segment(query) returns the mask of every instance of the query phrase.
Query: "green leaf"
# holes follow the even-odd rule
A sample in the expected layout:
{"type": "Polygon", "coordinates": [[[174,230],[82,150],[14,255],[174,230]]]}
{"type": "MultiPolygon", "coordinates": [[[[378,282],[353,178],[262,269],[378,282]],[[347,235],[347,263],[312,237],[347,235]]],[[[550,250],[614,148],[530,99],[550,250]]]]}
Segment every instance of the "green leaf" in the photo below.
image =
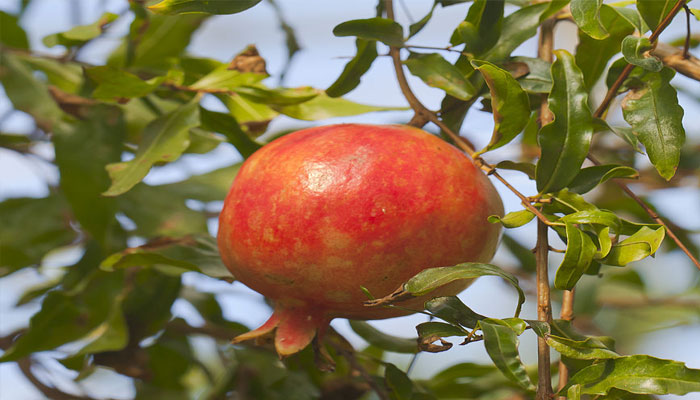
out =
{"type": "Polygon", "coordinates": [[[536,34],[538,28],[542,17],[546,17],[546,15],[557,11],[564,6],[567,2],[553,2],[551,3],[539,3],[524,7],[514,12],[503,19],[502,30],[497,42],[487,52],[480,56],[481,59],[487,60],[493,62],[504,60],[518,47],[528,39],[536,34]]]}
{"type": "Polygon", "coordinates": [[[650,30],[649,28],[637,9],[633,8],[627,8],[622,6],[615,6],[617,7],[612,7],[614,11],[624,18],[630,24],[638,31],[642,34],[650,30]]]}
{"type": "Polygon", "coordinates": [[[438,337],[447,337],[458,336],[462,337],[467,336],[468,333],[461,329],[453,325],[439,322],[427,322],[416,325],[416,329],[420,340],[429,340],[438,337]]]}
{"type": "Polygon", "coordinates": [[[508,250],[520,263],[519,268],[528,272],[535,272],[535,258],[533,253],[530,248],[528,248],[506,233],[502,238],[502,243],[508,250]]]}
{"type": "Polygon", "coordinates": [[[325,90],[326,94],[330,97],[339,97],[351,91],[359,85],[361,78],[369,69],[377,55],[376,41],[372,40],[368,40],[357,38],[356,43],[357,51],[355,55],[346,65],[341,74],[332,85],[325,90]]]}
{"type": "Polygon", "coordinates": [[[65,62],[51,59],[22,55],[16,55],[24,64],[30,66],[33,70],[38,70],[44,73],[49,83],[68,93],[77,93],[84,81],[83,70],[82,66],[77,63],[65,61],[65,62]]]}
{"type": "Polygon", "coordinates": [[[602,0],[571,0],[570,6],[572,16],[579,29],[591,37],[598,40],[607,38],[610,35],[601,21],[600,10],[603,3],[602,0]]]}
{"type": "Polygon", "coordinates": [[[411,400],[413,395],[413,383],[405,373],[392,364],[387,364],[385,367],[385,381],[387,386],[391,391],[395,400],[411,400]]]}
{"type": "Polygon", "coordinates": [[[267,74],[253,73],[252,72],[244,73],[237,70],[228,69],[228,65],[221,65],[188,86],[192,89],[203,90],[233,90],[243,85],[250,85],[258,83],[268,76],[267,74]]]}
{"type": "Polygon", "coordinates": [[[508,67],[508,64],[515,63],[523,63],[527,65],[529,72],[523,77],[517,79],[518,82],[524,90],[530,93],[549,93],[552,87],[551,68],[551,63],[537,58],[518,56],[510,59],[510,61],[504,66],[508,67]]]}
{"type": "Polygon", "coordinates": [[[336,26],[333,30],[333,34],[338,37],[351,36],[355,36],[363,39],[380,41],[388,46],[403,47],[403,29],[397,22],[384,18],[376,17],[374,18],[353,20],[344,22],[336,26]]]}
{"type": "Polygon", "coordinates": [[[676,0],[637,0],[637,9],[650,29],[654,31],[669,13],[677,2],[676,0]]]}
{"type": "Polygon", "coordinates": [[[148,81],[143,81],[135,75],[117,68],[108,66],[99,66],[86,69],[87,76],[98,85],[92,94],[95,99],[116,101],[125,98],[142,97],[150,93],[158,87],[164,79],[164,77],[159,77],[153,78],[148,81]]]}
{"type": "Polygon", "coordinates": [[[554,115],[554,121],[542,127],[538,135],[538,139],[542,149],[542,154],[537,166],[536,180],[539,193],[555,191],[567,186],[574,179],[587,155],[593,132],[593,120],[588,104],[588,97],[587,90],[583,82],[583,75],[576,65],[572,56],[566,50],[556,50],[557,59],[552,66],[552,77],[554,82],[551,94],[549,98],[549,107],[554,115]]]}
{"type": "Polygon", "coordinates": [[[497,164],[495,168],[499,169],[516,170],[524,173],[531,179],[535,179],[536,167],[534,164],[523,162],[516,162],[505,160],[507,161],[502,161],[497,164]]]}
{"type": "MultiPolygon", "coordinates": [[[[620,52],[620,43],[624,37],[633,33],[635,28],[619,13],[619,9],[603,4],[600,8],[600,20],[609,34],[605,39],[599,40],[592,37],[580,30],[578,35],[579,41],[576,50],[575,60],[584,75],[584,83],[587,88],[592,88],[595,83],[600,77],[604,71],[610,59],[616,54],[620,52]]],[[[582,0],[586,4],[588,0],[582,0]]]]}
{"type": "Polygon", "coordinates": [[[117,14],[106,12],[94,23],[87,25],[76,26],[65,32],[53,34],[43,37],[42,43],[48,47],[52,47],[58,45],[62,45],[68,47],[82,45],[91,40],[101,35],[104,31],[105,27],[114,21],[119,17],[117,14]]]}
{"type": "Polygon", "coordinates": [[[115,218],[116,206],[114,199],[106,198],[100,195],[110,186],[110,179],[105,167],[108,163],[120,161],[122,144],[125,127],[121,111],[116,107],[100,105],[90,108],[86,117],[72,124],[62,124],[56,128],[52,137],[55,150],[55,160],[59,170],[61,188],[71,206],[73,213],[82,229],[102,245],[104,250],[111,251],[124,245],[120,240],[115,241],[114,234],[119,227],[115,218]]]}
{"type": "Polygon", "coordinates": [[[164,238],[156,239],[142,246],[127,249],[121,252],[113,254],[105,259],[99,267],[104,270],[110,271],[138,266],[146,267],[163,266],[175,267],[167,270],[179,273],[190,271],[197,271],[213,278],[230,280],[234,279],[231,274],[221,261],[216,241],[212,236],[199,234],[176,238],[164,238]]]}
{"type": "Polygon", "coordinates": [[[537,389],[527,374],[518,352],[518,347],[519,341],[516,333],[510,325],[501,320],[488,318],[479,322],[480,327],[483,334],[485,348],[495,365],[507,378],[527,391],[534,391],[537,389]]]}
{"type": "Polygon", "coordinates": [[[700,370],[687,368],[683,363],[676,361],[659,359],[646,355],[633,355],[606,360],[584,368],[571,377],[568,383],[560,392],[568,391],[571,386],[579,385],[582,394],[604,395],[614,388],[637,394],[653,394],[662,395],[667,394],[684,395],[690,392],[700,391],[700,370]]]}
{"type": "Polygon", "coordinates": [[[405,107],[388,107],[374,106],[357,103],[341,98],[332,98],[327,96],[320,90],[317,96],[310,100],[300,104],[282,107],[278,109],[279,112],[292,118],[309,121],[338,117],[357,115],[371,112],[382,111],[405,110],[405,107]]]}
{"type": "Polygon", "coordinates": [[[631,262],[637,261],[655,253],[663,240],[665,235],[665,230],[662,226],[655,231],[643,225],[641,229],[621,242],[614,245],[607,256],[602,262],[608,265],[623,266],[631,262]]]}
{"type": "Polygon", "coordinates": [[[265,132],[270,121],[279,115],[278,111],[273,110],[270,106],[253,102],[236,94],[228,96],[222,95],[216,95],[222,101],[229,111],[231,116],[235,118],[241,128],[248,134],[252,136],[257,136],[265,132]]]}
{"type": "Polygon", "coordinates": [[[264,87],[246,86],[241,86],[234,89],[236,93],[254,102],[266,104],[275,107],[280,107],[299,104],[310,100],[317,96],[320,92],[310,87],[288,88],[283,88],[269,89],[264,87]]]}
{"type": "Polygon", "coordinates": [[[491,48],[497,43],[500,36],[503,24],[504,0],[475,0],[469,10],[465,21],[461,22],[458,26],[450,41],[453,46],[458,44],[465,43],[464,51],[477,55],[482,54],[491,48]]]}
{"type": "Polygon", "coordinates": [[[586,233],[575,227],[574,223],[566,222],[567,248],[563,259],[555,275],[554,285],[557,289],[564,290],[571,290],[575,285],[587,269],[592,261],[597,249],[591,238],[586,233]]]}
{"type": "Polygon", "coordinates": [[[548,345],[553,348],[565,357],[582,360],[591,360],[617,358],[619,355],[612,348],[613,343],[612,338],[606,337],[587,336],[580,334],[573,329],[569,321],[561,320],[554,320],[551,326],[547,322],[535,321],[527,321],[537,335],[545,339],[548,345]]]}
{"type": "Polygon", "coordinates": [[[612,212],[608,211],[593,209],[588,209],[569,214],[561,218],[560,221],[571,224],[596,224],[613,228],[614,231],[619,232],[621,231],[621,221],[619,217],[612,212]]]}
{"type": "Polygon", "coordinates": [[[43,257],[50,251],[59,247],[65,246],[77,239],[77,233],[70,227],[70,220],[65,217],[69,213],[65,198],[55,194],[45,198],[12,198],[0,202],[0,251],[0,277],[18,269],[30,265],[40,263],[43,257]],[[31,225],[31,229],[26,228],[31,225]]]}
{"type": "Polygon", "coordinates": [[[487,218],[490,223],[501,223],[504,227],[509,228],[516,228],[524,225],[530,222],[535,216],[531,211],[526,209],[507,213],[504,217],[500,217],[497,215],[492,215],[487,218]]]}
{"type": "Polygon", "coordinates": [[[649,73],[645,75],[643,86],[634,88],[626,95],[622,103],[623,116],[637,133],[640,141],[644,144],[650,160],[661,176],[668,180],[673,177],[679,162],[681,148],[685,140],[685,132],[682,124],[683,110],[678,103],[676,91],[670,83],[675,73],[671,68],[665,68],[659,73],[649,73]]]}
{"type": "Polygon", "coordinates": [[[570,191],[582,194],[587,192],[610,179],[618,178],[635,179],[639,176],[638,171],[633,168],[621,165],[609,164],[583,168],[578,173],[568,186],[570,191]]]}
{"type": "Polygon", "coordinates": [[[640,142],[636,134],[631,127],[622,127],[614,126],[609,128],[614,134],[622,139],[626,142],[637,152],[641,154],[645,154],[641,147],[640,142]]]}
{"type": "Polygon", "coordinates": [[[527,125],[530,115],[530,107],[528,95],[510,73],[488,62],[473,60],[472,64],[482,75],[490,90],[492,111],[494,120],[494,127],[491,140],[487,146],[476,154],[479,154],[501,147],[514,139],[527,125]]]}
{"type": "Polygon", "coordinates": [[[126,347],[129,340],[128,327],[122,311],[122,299],[118,296],[115,300],[108,314],[107,319],[90,332],[84,339],[89,342],[75,354],[72,355],[73,357],[88,354],[110,351],[117,351],[126,347]]]}
{"type": "Polygon", "coordinates": [[[464,263],[453,266],[433,268],[424,270],[412,278],[403,285],[403,290],[415,296],[420,296],[426,294],[435,289],[451,282],[462,279],[471,279],[483,276],[498,276],[504,279],[518,291],[519,296],[518,305],[516,308],[515,316],[519,315],[521,306],[525,298],[524,293],[518,284],[517,278],[511,274],[504,271],[498,267],[493,265],[481,263],[464,263]]]}
{"type": "Polygon", "coordinates": [[[567,189],[562,189],[552,197],[555,201],[551,206],[559,208],[552,212],[560,212],[568,214],[568,213],[586,210],[598,210],[598,208],[592,204],[588,203],[581,195],[570,191],[567,189]]]}
{"type": "Polygon", "coordinates": [[[211,111],[200,107],[199,111],[200,117],[200,125],[202,129],[220,133],[226,136],[227,141],[237,149],[243,158],[247,158],[263,146],[253,140],[242,130],[234,117],[228,114],[211,111]]]}
{"type": "Polygon", "coordinates": [[[29,49],[29,44],[27,36],[25,32],[19,24],[18,17],[7,13],[3,11],[0,11],[0,43],[10,47],[21,49],[29,49]]]}
{"type": "Polygon", "coordinates": [[[400,338],[383,333],[365,321],[350,320],[349,322],[352,330],[365,340],[372,345],[388,351],[399,353],[408,353],[412,354],[418,352],[417,341],[414,339],[410,339],[400,338]]]}
{"type": "Polygon", "coordinates": [[[657,72],[661,71],[664,67],[662,61],[656,57],[647,53],[655,47],[651,43],[648,38],[629,35],[622,42],[622,53],[626,61],[631,64],[638,66],[650,71],[657,72]]]}
{"type": "Polygon", "coordinates": [[[126,192],[139,182],[146,176],[152,165],[158,162],[170,162],[176,160],[189,145],[189,129],[199,125],[199,109],[196,99],[171,112],[164,115],[151,122],[146,128],[143,140],[134,158],[130,161],[107,165],[107,169],[112,180],[112,186],[102,195],[109,196],[116,196],[126,192]]]}
{"type": "Polygon", "coordinates": [[[422,30],[432,17],[434,11],[438,3],[439,2],[434,2],[429,12],[422,18],[418,22],[412,23],[409,27],[409,34],[408,38],[412,37],[422,30]]]}
{"type": "Polygon", "coordinates": [[[422,79],[427,85],[444,90],[448,94],[462,100],[467,100],[476,95],[476,90],[473,86],[462,74],[460,70],[437,53],[426,54],[416,53],[411,53],[408,59],[404,61],[410,72],[414,75],[422,79]]]}
{"type": "Polygon", "coordinates": [[[262,0],[164,0],[147,8],[152,11],[159,14],[172,15],[189,13],[226,14],[233,14],[242,12],[258,4],[262,0]]]}
{"type": "Polygon", "coordinates": [[[31,115],[39,126],[45,130],[50,131],[52,126],[59,121],[64,115],[49,93],[45,84],[37,79],[31,70],[14,55],[5,51],[0,58],[0,81],[7,96],[12,103],[15,109],[23,111],[31,115]]]}
{"type": "Polygon", "coordinates": [[[28,330],[14,342],[12,346],[0,358],[0,362],[15,361],[35,352],[49,350],[84,337],[108,318],[115,299],[122,290],[123,274],[116,274],[98,273],[92,277],[82,292],[71,294],[61,291],[52,291],[46,296],[39,311],[33,315],[30,321],[28,330]]]}
{"type": "Polygon", "coordinates": [[[424,306],[426,310],[430,312],[437,317],[453,324],[458,324],[471,329],[475,328],[478,322],[486,317],[475,312],[467,306],[456,296],[449,296],[447,297],[440,297],[432,299],[426,302],[424,306]]]}
{"type": "Polygon", "coordinates": [[[176,196],[183,199],[192,199],[206,202],[219,201],[223,201],[230,189],[232,183],[240,168],[243,163],[237,163],[232,165],[214,170],[203,174],[191,176],[185,180],[163,185],[153,186],[157,190],[161,190],[166,193],[165,197],[176,196]]]}

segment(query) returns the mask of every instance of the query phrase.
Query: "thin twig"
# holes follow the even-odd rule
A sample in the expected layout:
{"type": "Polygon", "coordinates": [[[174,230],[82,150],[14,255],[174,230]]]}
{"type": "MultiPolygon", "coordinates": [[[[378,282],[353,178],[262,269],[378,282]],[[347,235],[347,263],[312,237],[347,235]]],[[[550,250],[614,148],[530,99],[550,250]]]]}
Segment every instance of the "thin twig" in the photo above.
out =
{"type": "MultiPolygon", "coordinates": [[[[700,268],[700,262],[680,240],[677,236],[663,220],[640,198],[625,184],[618,180],[614,180],[617,185],[631,198],[640,205],[649,216],[656,222],[664,227],[668,235],[688,257],[699,270],[700,268]]],[[[606,94],[605,98],[595,112],[593,117],[600,118],[604,115],[612,100],[616,96],[619,89],[635,66],[628,64],[606,94]]],[[[649,39],[652,43],[656,42],[659,36],[685,4],[686,0],[679,0],[673,8],[651,35],[649,39]]],[[[601,163],[593,156],[589,154],[588,159],[598,166],[601,163]]]]}
{"type": "Polygon", "coordinates": [[[59,400],[92,400],[92,398],[66,393],[54,387],[49,386],[45,384],[35,376],[31,369],[32,365],[30,358],[24,358],[17,361],[17,364],[20,370],[26,378],[33,386],[45,396],[50,399],[59,400]]]}
{"type": "Polygon", "coordinates": [[[684,60],[689,58],[689,53],[691,33],[690,16],[691,13],[689,8],[687,4],[683,4],[683,7],[685,11],[686,17],[686,34],[683,52],[683,56],[684,60]]]}

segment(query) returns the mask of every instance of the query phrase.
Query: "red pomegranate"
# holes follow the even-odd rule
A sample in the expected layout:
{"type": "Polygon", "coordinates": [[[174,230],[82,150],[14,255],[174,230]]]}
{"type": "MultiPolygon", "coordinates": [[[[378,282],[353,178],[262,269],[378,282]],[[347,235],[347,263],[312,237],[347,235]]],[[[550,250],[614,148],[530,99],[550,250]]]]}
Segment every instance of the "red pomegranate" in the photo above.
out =
{"type": "MultiPolygon", "coordinates": [[[[280,356],[290,355],[306,347],[316,335],[322,336],[330,320],[336,317],[356,319],[379,319],[401,315],[401,311],[391,308],[370,308],[363,306],[366,296],[360,287],[365,287],[376,296],[385,296],[423,269],[472,261],[486,262],[492,258],[499,238],[500,226],[486,222],[488,215],[504,213],[501,200],[489,180],[463,153],[437,137],[412,127],[341,124],[301,130],[273,141],[251,156],[242,166],[225,201],[219,220],[218,244],[224,262],[237,279],[273,301],[275,313],[260,328],[237,337],[234,342],[257,338],[275,332],[275,347],[280,356]]],[[[439,295],[453,295],[464,289],[470,282],[461,281],[439,290],[439,295]]],[[[411,306],[422,309],[422,298],[415,298],[411,306]]]]}

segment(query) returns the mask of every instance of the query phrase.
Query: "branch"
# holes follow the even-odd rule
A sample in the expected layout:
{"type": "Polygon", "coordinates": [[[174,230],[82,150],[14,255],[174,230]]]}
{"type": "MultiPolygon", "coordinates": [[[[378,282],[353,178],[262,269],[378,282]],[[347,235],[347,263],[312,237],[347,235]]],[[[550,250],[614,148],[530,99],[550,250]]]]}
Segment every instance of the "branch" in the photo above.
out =
{"type": "Polygon", "coordinates": [[[665,65],[690,78],[695,80],[700,81],[700,59],[699,59],[689,53],[686,58],[684,55],[684,50],[675,47],[665,43],[659,42],[651,52],[651,54],[661,59],[661,60],[665,65]]]}
{"type": "MultiPolygon", "coordinates": [[[[700,262],[681,241],[665,222],[640,198],[625,184],[615,178],[615,183],[631,198],[640,205],[649,216],[657,223],[661,225],[665,228],[668,235],[687,256],[699,270],[700,268],[700,262]]],[[[635,66],[628,64],[608,91],[603,101],[595,112],[593,116],[599,119],[604,115],[612,100],[616,95],[622,84],[632,71],[635,66]]],[[[659,36],[675,16],[685,6],[686,0],[678,0],[674,7],[649,38],[652,43],[655,43],[659,36]]],[[[596,165],[600,165],[600,162],[593,156],[589,154],[587,158],[596,165]]],[[[696,64],[691,58],[684,60],[696,64]]],[[[665,47],[661,46],[662,50],[665,47]]]]}
{"type": "Polygon", "coordinates": [[[27,357],[17,361],[17,365],[23,374],[30,383],[47,398],[54,400],[93,400],[93,398],[66,393],[54,387],[49,386],[45,384],[35,376],[31,369],[32,365],[31,359],[27,357]]]}

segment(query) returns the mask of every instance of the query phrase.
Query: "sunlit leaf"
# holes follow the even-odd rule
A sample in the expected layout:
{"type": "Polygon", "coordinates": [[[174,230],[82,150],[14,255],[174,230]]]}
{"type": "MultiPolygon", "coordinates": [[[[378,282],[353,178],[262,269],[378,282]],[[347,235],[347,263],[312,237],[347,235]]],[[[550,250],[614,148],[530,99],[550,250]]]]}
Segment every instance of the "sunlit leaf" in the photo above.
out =
{"type": "Polygon", "coordinates": [[[488,221],[492,223],[501,223],[504,227],[509,228],[514,228],[522,226],[530,222],[535,216],[530,210],[525,209],[523,210],[511,212],[502,217],[494,215],[488,217],[488,221]]]}
{"type": "Polygon", "coordinates": [[[552,75],[554,83],[549,100],[549,107],[554,116],[554,121],[542,127],[537,138],[542,148],[542,156],[538,162],[536,175],[537,187],[540,192],[546,192],[555,191],[566,186],[574,179],[587,155],[593,132],[593,120],[588,104],[588,93],[583,81],[583,75],[576,65],[572,56],[566,50],[556,50],[557,59],[552,66],[552,75]]]}
{"type": "Polygon", "coordinates": [[[106,66],[98,66],[86,69],[87,75],[98,85],[92,94],[93,98],[104,100],[118,100],[124,98],[141,97],[146,95],[156,89],[163,81],[164,77],[157,77],[145,82],[133,74],[117,68],[106,66]]]}
{"type": "Polygon", "coordinates": [[[516,333],[510,325],[500,320],[488,318],[479,322],[480,327],[484,338],[484,345],[490,357],[498,369],[510,380],[514,382],[524,389],[530,391],[535,391],[535,386],[530,379],[520,358],[518,350],[519,341],[516,333]]]}
{"type": "Polygon", "coordinates": [[[300,104],[277,108],[279,112],[292,118],[309,121],[312,121],[336,117],[350,116],[379,111],[383,111],[404,110],[404,107],[390,107],[374,106],[357,103],[341,98],[332,98],[319,91],[317,96],[310,100],[300,104]]]}
{"type": "Polygon", "coordinates": [[[665,235],[665,230],[663,227],[653,230],[644,225],[640,230],[619,243],[614,245],[607,256],[602,262],[609,265],[623,266],[631,262],[637,261],[655,253],[663,240],[665,235]]]}
{"type": "Polygon", "coordinates": [[[653,55],[647,54],[647,53],[654,48],[648,38],[629,35],[622,42],[622,53],[626,61],[631,64],[636,65],[650,71],[657,72],[661,71],[664,67],[662,61],[653,55]]]}
{"type": "MultiPolygon", "coordinates": [[[[518,56],[510,59],[509,63],[523,63],[527,65],[529,72],[524,76],[516,80],[524,90],[530,93],[549,93],[552,87],[551,68],[551,63],[537,58],[518,56]]],[[[504,66],[508,69],[508,63],[504,66]]]]}
{"type": "Polygon", "coordinates": [[[586,233],[575,227],[574,223],[566,222],[566,226],[567,246],[563,261],[558,268],[555,276],[554,285],[557,289],[564,290],[571,290],[589,266],[592,261],[596,251],[596,247],[592,240],[586,233]]]}
{"type": "Polygon", "coordinates": [[[171,15],[175,14],[192,13],[223,14],[235,14],[246,10],[258,4],[262,0],[164,0],[154,5],[147,7],[152,11],[161,14],[171,15]]]}
{"type": "Polygon", "coordinates": [[[637,9],[651,30],[655,30],[669,13],[677,2],[674,0],[637,0],[637,9]]]}
{"type": "Polygon", "coordinates": [[[680,150],[685,140],[685,132],[682,124],[683,110],[678,103],[676,91],[670,83],[675,73],[671,68],[664,68],[660,73],[646,73],[642,86],[633,88],[626,96],[622,103],[623,114],[625,119],[637,133],[639,139],[644,145],[650,160],[661,176],[668,180],[674,176],[680,159],[680,150]]]}
{"type": "Polygon", "coordinates": [[[310,87],[288,88],[269,89],[264,87],[254,86],[240,86],[233,89],[236,93],[254,102],[280,107],[294,105],[306,102],[317,96],[320,92],[310,87]]]}
{"type": "Polygon", "coordinates": [[[451,44],[454,45],[465,43],[465,51],[476,55],[480,55],[491,48],[497,43],[501,33],[503,22],[504,4],[504,0],[475,0],[470,7],[467,15],[464,21],[460,23],[450,39],[451,44]]]}
{"type": "Polygon", "coordinates": [[[586,360],[592,360],[616,358],[620,356],[611,347],[611,338],[607,337],[586,336],[575,332],[568,321],[560,320],[555,320],[551,325],[547,323],[539,321],[527,321],[537,335],[545,339],[548,345],[564,356],[575,359],[586,360]]]}
{"type": "Polygon", "coordinates": [[[340,37],[347,36],[355,36],[363,39],[380,41],[386,45],[399,47],[403,45],[403,31],[401,25],[394,21],[384,18],[377,17],[375,18],[353,20],[344,22],[336,26],[333,30],[333,34],[340,37]]]}
{"type": "Polygon", "coordinates": [[[48,47],[52,47],[58,45],[62,45],[67,47],[80,45],[101,35],[105,27],[117,19],[119,15],[107,12],[102,15],[97,21],[91,24],[87,25],[76,26],[67,31],[49,35],[43,38],[42,42],[48,47]]]}
{"type": "Polygon", "coordinates": [[[615,178],[635,179],[639,176],[638,171],[633,168],[620,165],[611,164],[582,168],[568,186],[570,191],[582,194],[591,190],[598,185],[615,178]]]}
{"type": "Polygon", "coordinates": [[[426,84],[443,90],[450,95],[459,99],[466,100],[472,97],[476,94],[476,90],[473,86],[454,65],[450,63],[437,53],[426,54],[416,53],[412,53],[404,62],[412,74],[421,78],[426,84]]]}
{"type": "Polygon", "coordinates": [[[609,34],[601,22],[600,11],[603,1],[601,0],[571,0],[570,8],[572,16],[575,22],[581,30],[590,36],[599,40],[607,38],[609,34]]]}
{"type": "Polygon", "coordinates": [[[362,76],[366,73],[377,56],[376,41],[372,40],[358,39],[356,41],[356,46],[357,50],[355,55],[346,65],[341,74],[332,85],[328,87],[325,92],[330,97],[339,97],[351,91],[359,85],[362,76]]]}
{"type": "Polygon", "coordinates": [[[613,213],[609,211],[593,209],[588,209],[569,214],[561,218],[559,221],[572,224],[596,224],[611,227],[614,231],[619,232],[621,231],[621,221],[619,217],[613,213]]]}

